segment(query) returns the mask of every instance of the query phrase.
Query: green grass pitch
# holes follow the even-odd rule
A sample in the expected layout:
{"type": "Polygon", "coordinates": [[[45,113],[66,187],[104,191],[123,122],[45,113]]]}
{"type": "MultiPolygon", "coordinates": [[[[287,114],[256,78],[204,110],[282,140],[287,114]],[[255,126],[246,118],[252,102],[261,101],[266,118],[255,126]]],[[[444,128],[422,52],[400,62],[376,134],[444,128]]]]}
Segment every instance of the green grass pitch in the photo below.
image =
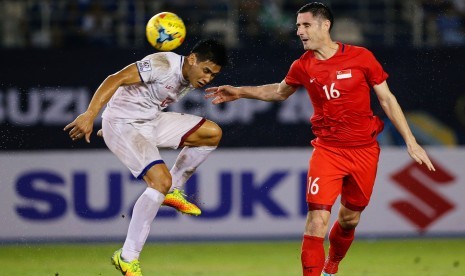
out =
{"type": "MultiPolygon", "coordinates": [[[[300,264],[300,241],[276,242],[220,242],[202,243],[198,242],[148,243],[141,256],[141,266],[145,275],[149,276],[154,275],[173,276],[177,275],[204,276],[256,276],[267,275],[286,276],[301,275],[300,264]]],[[[410,240],[355,240],[347,256],[341,264],[338,276],[393,276],[418,276],[465,275],[465,239],[412,239],[410,240]]],[[[120,275],[110,264],[110,256],[121,244],[84,243],[86,244],[56,244],[0,245],[0,275],[25,276],[120,275]]]]}

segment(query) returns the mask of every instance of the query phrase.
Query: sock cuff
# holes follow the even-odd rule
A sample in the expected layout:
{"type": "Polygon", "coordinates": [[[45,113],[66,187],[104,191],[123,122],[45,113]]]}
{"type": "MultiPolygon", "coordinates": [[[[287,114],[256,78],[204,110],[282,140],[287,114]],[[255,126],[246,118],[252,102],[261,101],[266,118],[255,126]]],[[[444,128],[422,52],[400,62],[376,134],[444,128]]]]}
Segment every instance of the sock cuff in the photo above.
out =
{"type": "Polygon", "coordinates": [[[311,240],[321,242],[325,241],[324,240],[324,238],[315,236],[307,235],[303,235],[303,238],[307,240],[311,240]]]}
{"type": "Polygon", "coordinates": [[[195,149],[199,151],[212,151],[216,149],[218,147],[216,146],[200,146],[198,147],[193,147],[193,149],[195,149]]]}
{"type": "Polygon", "coordinates": [[[166,196],[157,190],[149,187],[147,187],[145,191],[144,190],[143,195],[147,196],[150,199],[154,201],[164,200],[165,197],[166,196]]]}

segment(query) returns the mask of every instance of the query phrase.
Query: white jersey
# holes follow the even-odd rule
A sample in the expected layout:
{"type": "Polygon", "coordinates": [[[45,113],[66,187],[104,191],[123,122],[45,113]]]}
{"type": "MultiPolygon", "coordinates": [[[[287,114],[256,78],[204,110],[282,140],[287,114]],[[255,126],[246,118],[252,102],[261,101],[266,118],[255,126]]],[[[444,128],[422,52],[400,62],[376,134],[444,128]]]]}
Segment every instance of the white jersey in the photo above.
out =
{"type": "Polygon", "coordinates": [[[159,52],[147,56],[136,63],[142,82],[137,84],[119,87],[108,103],[103,113],[102,117],[109,120],[124,122],[129,122],[151,120],[155,118],[157,113],[166,108],[169,104],[177,101],[193,88],[186,79],[182,76],[182,67],[185,57],[172,52],[159,52]]]}

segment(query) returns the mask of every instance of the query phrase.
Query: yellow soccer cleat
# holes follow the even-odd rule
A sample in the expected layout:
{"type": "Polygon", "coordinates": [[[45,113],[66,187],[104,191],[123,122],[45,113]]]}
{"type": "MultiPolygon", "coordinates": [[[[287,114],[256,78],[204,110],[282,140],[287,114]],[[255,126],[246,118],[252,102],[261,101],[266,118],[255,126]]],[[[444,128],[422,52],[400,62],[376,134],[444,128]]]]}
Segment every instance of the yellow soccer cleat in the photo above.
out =
{"type": "Polygon", "coordinates": [[[143,276],[142,272],[140,268],[140,265],[138,260],[134,260],[130,262],[128,262],[124,261],[121,257],[122,249],[118,249],[120,250],[115,251],[111,259],[111,262],[115,267],[118,270],[123,274],[121,275],[130,276],[143,276]]]}
{"type": "Polygon", "coordinates": [[[173,192],[167,194],[164,200],[163,205],[172,207],[176,209],[178,211],[182,213],[195,216],[200,216],[201,212],[200,208],[195,205],[196,204],[191,203],[185,199],[185,195],[181,190],[175,189],[174,188],[173,192]]]}

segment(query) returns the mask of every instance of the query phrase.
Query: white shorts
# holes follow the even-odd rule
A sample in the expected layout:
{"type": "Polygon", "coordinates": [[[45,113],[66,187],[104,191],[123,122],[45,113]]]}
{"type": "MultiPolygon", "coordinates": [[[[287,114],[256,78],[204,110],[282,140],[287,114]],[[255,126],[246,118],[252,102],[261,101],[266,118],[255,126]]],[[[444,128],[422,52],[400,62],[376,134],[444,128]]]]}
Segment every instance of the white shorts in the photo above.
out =
{"type": "Polygon", "coordinates": [[[102,127],[104,139],[107,146],[131,172],[136,178],[141,179],[150,168],[155,164],[164,163],[159,152],[158,148],[170,148],[177,149],[191,133],[195,132],[206,120],[201,117],[193,115],[170,112],[159,112],[154,120],[148,121],[139,121],[127,123],[110,121],[104,118],[102,122],[102,127]]]}

